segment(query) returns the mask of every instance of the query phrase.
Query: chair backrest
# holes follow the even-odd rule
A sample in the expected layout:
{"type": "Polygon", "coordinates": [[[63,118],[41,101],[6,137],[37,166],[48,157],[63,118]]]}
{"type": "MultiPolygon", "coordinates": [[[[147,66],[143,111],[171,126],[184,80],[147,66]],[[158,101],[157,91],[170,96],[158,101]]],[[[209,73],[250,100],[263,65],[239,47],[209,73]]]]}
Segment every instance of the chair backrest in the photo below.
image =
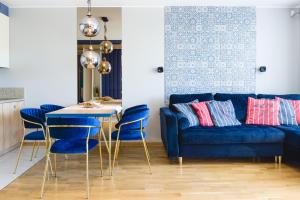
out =
{"type": "Polygon", "coordinates": [[[142,105],[138,105],[131,107],[128,108],[124,111],[123,116],[131,113],[137,110],[141,110],[149,107],[145,104],[140,104],[142,105]]]}
{"type": "Polygon", "coordinates": [[[63,108],[65,108],[63,106],[52,104],[44,104],[39,107],[46,112],[46,113],[51,112],[62,109],[63,108]]]}
{"type": "Polygon", "coordinates": [[[116,126],[118,129],[121,125],[121,130],[135,129],[144,128],[148,125],[149,119],[148,120],[150,111],[149,108],[143,108],[145,109],[141,109],[134,111],[133,110],[130,114],[123,116],[116,126]],[[141,120],[142,122],[142,128],[141,125],[141,120]],[[125,124],[128,123],[130,124],[125,124]]]}
{"type": "Polygon", "coordinates": [[[87,138],[89,133],[89,128],[90,130],[90,136],[97,134],[99,130],[100,125],[99,121],[93,118],[48,118],[47,121],[47,127],[49,128],[50,136],[51,138],[60,139],[80,139],[87,138]]]}
{"type": "Polygon", "coordinates": [[[20,114],[22,119],[24,120],[24,124],[25,128],[42,128],[41,126],[45,127],[44,126],[45,120],[45,113],[43,110],[36,108],[24,108],[20,110],[20,114]],[[38,124],[40,125],[37,125],[38,124]]]}

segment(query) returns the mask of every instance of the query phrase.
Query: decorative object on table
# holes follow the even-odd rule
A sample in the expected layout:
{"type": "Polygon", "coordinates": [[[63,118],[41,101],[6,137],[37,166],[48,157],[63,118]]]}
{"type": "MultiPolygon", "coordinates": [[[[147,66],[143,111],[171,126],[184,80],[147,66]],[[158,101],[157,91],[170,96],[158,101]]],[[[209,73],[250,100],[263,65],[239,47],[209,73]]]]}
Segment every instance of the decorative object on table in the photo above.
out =
{"type": "Polygon", "coordinates": [[[139,110],[137,110],[127,115],[122,117],[122,118],[116,125],[117,131],[113,132],[111,136],[116,142],[113,163],[113,167],[114,169],[115,162],[118,156],[121,141],[127,141],[142,140],[145,151],[145,153],[148,163],[148,165],[150,173],[152,173],[151,170],[150,157],[145,139],[146,137],[146,133],[144,129],[148,124],[149,112],[151,111],[147,108],[139,110]]]}
{"type": "Polygon", "coordinates": [[[89,190],[90,192],[89,183],[89,152],[93,149],[99,144],[100,163],[101,173],[101,177],[103,172],[102,167],[101,139],[101,136],[104,135],[103,130],[100,123],[97,119],[91,118],[49,118],[47,121],[47,127],[48,133],[47,138],[48,144],[46,152],[46,162],[41,190],[41,199],[43,196],[44,188],[48,170],[48,167],[50,163],[50,154],[54,154],[54,165],[55,177],[56,175],[56,154],[85,154],[86,158],[86,188],[87,198],[89,198],[89,190]],[[98,136],[98,140],[96,139],[90,139],[94,136],[98,136]],[[54,143],[51,142],[53,138],[54,139],[54,143]]]}
{"type": "Polygon", "coordinates": [[[63,106],[52,104],[42,104],[44,105],[40,105],[40,109],[41,109],[46,113],[51,112],[65,108],[63,106]]]}
{"type": "Polygon", "coordinates": [[[15,175],[20,160],[20,156],[23,148],[23,145],[24,141],[34,141],[30,160],[31,162],[34,155],[35,153],[35,157],[36,157],[39,147],[39,142],[41,141],[46,143],[47,145],[45,138],[45,113],[42,109],[32,108],[25,108],[20,111],[21,118],[23,122],[24,130],[23,136],[19,150],[17,158],[16,167],[15,165],[14,173],[15,175]],[[30,132],[26,134],[27,129],[35,130],[30,132]],[[37,145],[37,149],[35,150],[36,145],[37,145]]]}
{"type": "Polygon", "coordinates": [[[80,106],[81,104],[83,108],[92,108],[96,106],[96,105],[91,102],[84,102],[80,104],[80,106]]]}
{"type": "Polygon", "coordinates": [[[98,35],[100,31],[100,24],[99,19],[93,16],[92,17],[91,10],[91,0],[87,0],[88,8],[88,12],[86,16],[82,19],[80,24],[79,27],[80,31],[84,36],[89,37],[94,37],[98,35]]]}

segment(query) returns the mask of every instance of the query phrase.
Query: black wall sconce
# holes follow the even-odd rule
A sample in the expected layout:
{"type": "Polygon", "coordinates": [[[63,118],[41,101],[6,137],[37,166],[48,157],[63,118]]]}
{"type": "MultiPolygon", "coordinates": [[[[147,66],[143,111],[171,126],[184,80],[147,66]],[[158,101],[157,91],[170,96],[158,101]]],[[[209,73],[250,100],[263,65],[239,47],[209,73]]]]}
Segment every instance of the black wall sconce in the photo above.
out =
{"type": "Polygon", "coordinates": [[[260,66],[259,69],[260,72],[266,72],[266,66],[260,66]]]}
{"type": "Polygon", "coordinates": [[[159,73],[163,73],[163,71],[164,71],[162,66],[158,66],[160,67],[157,67],[157,72],[159,73]]]}

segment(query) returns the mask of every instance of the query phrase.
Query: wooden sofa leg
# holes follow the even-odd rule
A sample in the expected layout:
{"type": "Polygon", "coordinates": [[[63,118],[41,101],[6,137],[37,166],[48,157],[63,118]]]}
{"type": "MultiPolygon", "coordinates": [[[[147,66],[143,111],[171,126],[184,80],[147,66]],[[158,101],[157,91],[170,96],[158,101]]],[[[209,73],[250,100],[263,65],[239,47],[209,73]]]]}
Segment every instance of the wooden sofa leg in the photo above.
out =
{"type": "Polygon", "coordinates": [[[281,164],[282,162],[282,156],[278,156],[278,163],[281,164]]]}
{"type": "Polygon", "coordinates": [[[178,157],[178,161],[180,165],[182,165],[183,159],[182,157],[178,157]]]}

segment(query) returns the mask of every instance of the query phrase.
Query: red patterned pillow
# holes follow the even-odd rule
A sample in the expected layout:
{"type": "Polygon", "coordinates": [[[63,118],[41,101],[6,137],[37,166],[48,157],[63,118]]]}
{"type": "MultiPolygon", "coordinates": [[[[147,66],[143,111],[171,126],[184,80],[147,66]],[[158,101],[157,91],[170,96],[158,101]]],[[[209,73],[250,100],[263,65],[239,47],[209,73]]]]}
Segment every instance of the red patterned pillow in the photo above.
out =
{"type": "Polygon", "coordinates": [[[214,126],[214,125],[211,118],[210,113],[206,104],[206,102],[200,102],[198,103],[193,103],[192,106],[196,113],[198,117],[200,125],[205,126],[214,126]]]}
{"type": "Polygon", "coordinates": [[[279,119],[279,115],[280,101],[277,99],[255,99],[250,97],[249,96],[248,101],[246,124],[267,125],[271,125],[273,126],[280,125],[279,119]]]}
{"type": "Polygon", "coordinates": [[[300,123],[300,100],[289,100],[291,101],[295,111],[296,115],[296,120],[299,125],[300,123]]]}

